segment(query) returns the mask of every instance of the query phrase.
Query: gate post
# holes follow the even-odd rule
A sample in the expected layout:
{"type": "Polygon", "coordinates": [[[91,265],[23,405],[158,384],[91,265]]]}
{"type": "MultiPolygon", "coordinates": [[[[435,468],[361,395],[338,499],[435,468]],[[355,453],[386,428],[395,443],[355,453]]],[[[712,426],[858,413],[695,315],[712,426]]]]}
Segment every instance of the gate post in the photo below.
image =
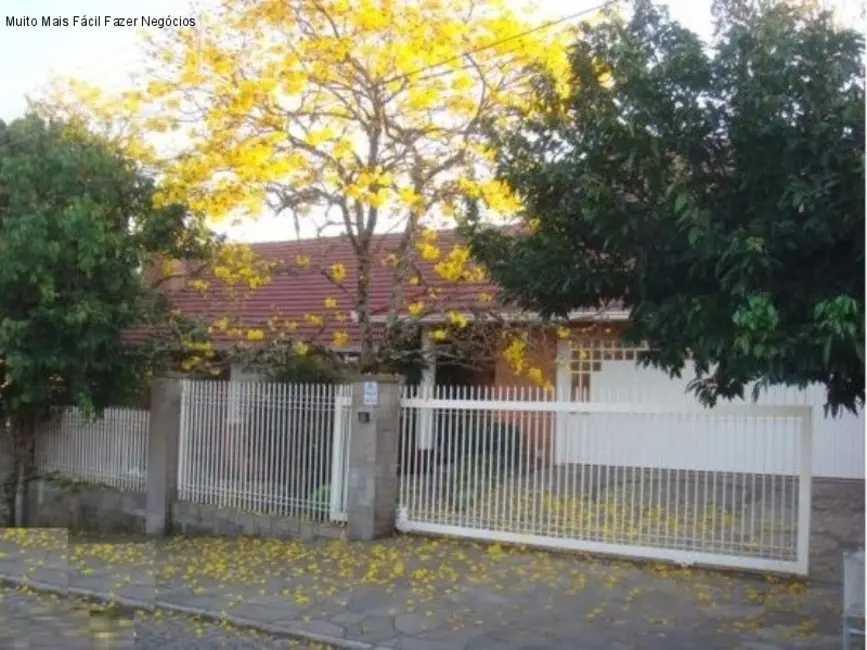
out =
{"type": "Polygon", "coordinates": [[[347,445],[348,436],[346,412],[351,408],[351,397],[347,397],[347,386],[340,385],[335,389],[333,415],[333,427],[331,451],[331,476],[329,497],[330,515],[332,521],[341,521],[346,519],[346,487],[348,450],[347,445]]]}
{"type": "Polygon", "coordinates": [[[146,510],[145,531],[147,535],[162,536],[169,534],[171,527],[171,508],[177,497],[178,463],[181,420],[181,401],[183,385],[180,379],[172,376],[156,378],[152,383],[151,388],[150,421],[147,452],[146,510]]]}
{"type": "Polygon", "coordinates": [[[813,408],[809,406],[796,407],[801,412],[799,441],[800,461],[798,470],[799,476],[797,546],[797,568],[799,575],[809,576],[809,563],[810,547],[812,504],[813,408]]]}
{"type": "Polygon", "coordinates": [[[363,376],[353,383],[348,464],[347,538],[353,540],[370,540],[391,535],[394,531],[397,502],[397,472],[400,413],[400,378],[391,376],[363,376]]]}

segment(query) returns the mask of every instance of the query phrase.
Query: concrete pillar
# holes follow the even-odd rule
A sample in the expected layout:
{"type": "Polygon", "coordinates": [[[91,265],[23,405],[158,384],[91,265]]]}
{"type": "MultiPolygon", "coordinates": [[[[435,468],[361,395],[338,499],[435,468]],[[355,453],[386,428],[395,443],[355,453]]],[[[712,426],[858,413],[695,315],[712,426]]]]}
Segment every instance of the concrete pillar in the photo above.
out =
{"type": "Polygon", "coordinates": [[[149,535],[163,536],[169,534],[171,526],[171,508],[177,497],[178,462],[181,419],[181,406],[182,384],[178,377],[161,377],[153,380],[151,388],[150,423],[148,442],[146,513],[145,531],[149,535]]]}
{"type": "Polygon", "coordinates": [[[394,531],[395,513],[397,506],[397,473],[400,412],[400,379],[392,376],[363,376],[353,383],[348,469],[347,538],[354,540],[371,540],[391,535],[394,531]]]}

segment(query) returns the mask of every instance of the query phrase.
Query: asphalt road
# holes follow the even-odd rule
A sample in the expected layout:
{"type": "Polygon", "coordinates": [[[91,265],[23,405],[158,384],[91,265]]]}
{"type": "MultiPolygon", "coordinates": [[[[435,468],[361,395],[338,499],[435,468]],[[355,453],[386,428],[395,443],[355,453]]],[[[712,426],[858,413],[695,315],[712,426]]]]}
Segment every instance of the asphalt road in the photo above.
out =
{"type": "Polygon", "coordinates": [[[307,644],[294,640],[273,638],[249,631],[205,622],[184,616],[107,609],[83,600],[25,592],[7,587],[0,587],[0,650],[134,650],[274,650],[278,649],[311,650],[329,650],[324,646],[307,644]]]}

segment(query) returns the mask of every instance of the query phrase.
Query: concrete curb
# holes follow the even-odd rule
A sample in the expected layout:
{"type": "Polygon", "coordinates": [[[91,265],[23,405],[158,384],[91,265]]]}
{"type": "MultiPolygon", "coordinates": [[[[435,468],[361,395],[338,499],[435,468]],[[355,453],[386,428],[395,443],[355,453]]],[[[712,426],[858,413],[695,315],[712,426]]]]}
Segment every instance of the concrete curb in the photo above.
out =
{"type": "Polygon", "coordinates": [[[78,596],[101,602],[118,604],[128,608],[143,609],[150,612],[158,610],[175,612],[191,616],[197,616],[216,623],[224,621],[236,626],[252,629],[277,636],[290,637],[309,642],[323,644],[344,650],[392,650],[386,647],[319,634],[284,626],[264,623],[231,614],[222,614],[198,608],[170,603],[158,600],[147,602],[75,587],[62,587],[29,579],[25,577],[9,576],[0,574],[0,582],[8,585],[28,587],[36,591],[66,596],[78,596]]]}

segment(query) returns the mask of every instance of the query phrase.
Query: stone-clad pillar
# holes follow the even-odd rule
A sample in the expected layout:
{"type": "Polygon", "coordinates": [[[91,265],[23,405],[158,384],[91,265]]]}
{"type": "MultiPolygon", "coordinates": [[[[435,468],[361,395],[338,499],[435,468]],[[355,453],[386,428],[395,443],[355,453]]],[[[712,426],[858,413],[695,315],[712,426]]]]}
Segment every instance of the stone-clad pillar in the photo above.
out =
{"type": "Polygon", "coordinates": [[[146,515],[145,530],[148,535],[162,536],[169,534],[171,526],[171,508],[177,497],[178,461],[181,418],[182,381],[175,377],[163,377],[153,380],[151,388],[150,423],[148,441],[146,515]]]}
{"type": "Polygon", "coordinates": [[[397,500],[397,475],[400,410],[400,378],[391,376],[363,376],[353,383],[348,468],[347,538],[357,540],[371,540],[391,535],[394,529],[397,500]]]}

